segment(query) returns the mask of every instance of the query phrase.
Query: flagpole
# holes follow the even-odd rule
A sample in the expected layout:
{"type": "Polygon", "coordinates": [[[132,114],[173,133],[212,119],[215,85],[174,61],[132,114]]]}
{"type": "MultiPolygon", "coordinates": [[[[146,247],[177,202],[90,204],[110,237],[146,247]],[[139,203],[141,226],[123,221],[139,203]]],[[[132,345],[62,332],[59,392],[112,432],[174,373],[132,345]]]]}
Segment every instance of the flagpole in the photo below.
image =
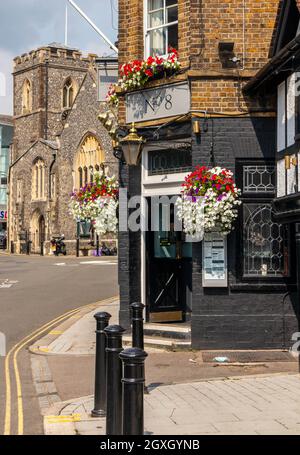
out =
{"type": "Polygon", "coordinates": [[[68,44],[68,4],[66,1],[65,16],[65,46],[69,45],[68,44]]]}
{"type": "Polygon", "coordinates": [[[95,24],[80,8],[74,1],[75,0],[68,0],[68,3],[85,19],[90,25],[103,39],[114,52],[118,54],[118,49],[108,38],[95,24]]]}

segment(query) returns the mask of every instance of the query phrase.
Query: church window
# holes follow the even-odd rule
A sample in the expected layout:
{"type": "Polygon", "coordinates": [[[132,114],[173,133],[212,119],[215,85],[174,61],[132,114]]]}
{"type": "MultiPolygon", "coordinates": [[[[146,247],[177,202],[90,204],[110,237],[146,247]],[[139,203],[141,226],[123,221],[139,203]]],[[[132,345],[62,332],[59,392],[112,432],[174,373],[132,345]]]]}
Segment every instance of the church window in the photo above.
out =
{"type": "Polygon", "coordinates": [[[34,200],[38,200],[46,198],[45,197],[45,164],[43,160],[39,159],[34,163],[32,171],[32,197],[34,200]]]}
{"type": "Polygon", "coordinates": [[[22,113],[24,114],[28,113],[32,111],[32,87],[31,82],[27,79],[26,79],[23,85],[22,92],[22,113]]]}
{"type": "Polygon", "coordinates": [[[75,92],[74,83],[71,78],[68,78],[64,85],[63,90],[63,109],[69,109],[71,108],[75,98],[75,92]]]}
{"type": "Polygon", "coordinates": [[[84,186],[89,183],[93,183],[95,179],[95,174],[99,172],[101,168],[101,166],[105,159],[105,154],[99,142],[94,135],[86,135],[77,153],[75,160],[75,185],[76,189],[82,188],[84,186]]]}

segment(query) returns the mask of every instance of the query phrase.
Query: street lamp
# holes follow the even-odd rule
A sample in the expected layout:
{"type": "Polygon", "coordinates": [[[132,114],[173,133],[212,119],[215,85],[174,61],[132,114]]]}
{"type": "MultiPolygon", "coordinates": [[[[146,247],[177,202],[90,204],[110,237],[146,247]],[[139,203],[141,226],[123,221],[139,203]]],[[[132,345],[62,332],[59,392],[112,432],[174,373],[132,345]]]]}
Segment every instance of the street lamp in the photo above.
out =
{"type": "Polygon", "coordinates": [[[142,148],[145,142],[144,138],[138,135],[134,123],[133,123],[130,131],[128,135],[120,140],[119,142],[123,152],[123,155],[127,165],[134,166],[138,165],[142,150],[142,148]]]}

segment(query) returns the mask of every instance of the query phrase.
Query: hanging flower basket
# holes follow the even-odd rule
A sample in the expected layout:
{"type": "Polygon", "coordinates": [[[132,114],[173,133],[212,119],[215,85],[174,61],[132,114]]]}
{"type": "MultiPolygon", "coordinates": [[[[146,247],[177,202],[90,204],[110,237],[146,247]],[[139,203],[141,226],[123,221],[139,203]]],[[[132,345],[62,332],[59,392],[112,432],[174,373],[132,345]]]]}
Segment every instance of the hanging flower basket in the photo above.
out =
{"type": "Polygon", "coordinates": [[[206,232],[218,231],[224,235],[229,234],[233,228],[233,224],[238,214],[237,208],[241,203],[239,199],[240,191],[236,186],[233,179],[233,174],[230,170],[217,167],[210,169],[204,166],[202,167],[198,166],[195,171],[187,176],[183,185],[182,197],[177,200],[178,217],[183,220],[183,228],[185,233],[201,242],[206,232]]]}
{"type": "Polygon", "coordinates": [[[177,49],[169,48],[169,53],[166,58],[158,56],[151,56],[146,60],[139,60],[137,59],[123,64],[120,68],[120,75],[121,77],[116,86],[110,86],[106,99],[109,104],[116,106],[118,105],[118,100],[117,96],[118,88],[124,92],[140,89],[144,87],[150,81],[167,77],[171,77],[179,72],[181,65],[178,59],[178,54],[177,49]]]}
{"type": "Polygon", "coordinates": [[[78,191],[74,191],[71,196],[70,205],[69,203],[70,212],[75,220],[78,221],[85,220],[94,221],[94,225],[97,235],[109,233],[113,233],[117,232],[118,222],[117,214],[118,204],[118,183],[115,177],[108,177],[104,175],[95,175],[95,183],[89,183],[78,191]]]}

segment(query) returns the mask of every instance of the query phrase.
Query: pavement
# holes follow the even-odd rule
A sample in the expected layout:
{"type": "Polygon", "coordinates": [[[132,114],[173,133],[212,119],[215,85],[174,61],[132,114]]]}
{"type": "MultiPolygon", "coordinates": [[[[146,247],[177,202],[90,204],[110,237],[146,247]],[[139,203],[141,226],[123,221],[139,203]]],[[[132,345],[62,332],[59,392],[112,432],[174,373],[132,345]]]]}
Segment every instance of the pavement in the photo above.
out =
{"type": "MultiPolygon", "coordinates": [[[[45,325],[66,313],[82,308],[87,305],[94,305],[97,301],[109,298],[118,294],[117,273],[117,258],[102,258],[48,257],[0,254],[0,335],[4,333],[6,340],[6,354],[11,350],[10,357],[0,357],[0,434],[4,433],[4,423],[10,418],[10,427],[6,434],[18,434],[18,426],[24,420],[24,434],[43,434],[43,423],[40,412],[40,408],[33,384],[31,372],[31,355],[27,349],[27,343],[18,351],[18,343],[25,339],[30,338],[45,325]],[[22,402],[18,399],[17,380],[19,376],[22,390],[22,402]],[[4,404],[10,402],[10,407],[4,404]]],[[[76,314],[69,322],[75,322],[76,314]]],[[[67,385],[72,388],[72,381],[67,385]]],[[[76,377],[72,380],[76,384],[76,377]]],[[[53,330],[57,327],[53,324],[53,330]]]]}
{"type": "MultiPolygon", "coordinates": [[[[279,434],[300,434],[300,377],[298,373],[298,361],[287,356],[285,361],[271,362],[267,361],[224,364],[204,361],[205,353],[199,351],[173,352],[152,348],[147,350],[149,355],[146,361],[146,381],[149,393],[145,395],[145,434],[160,435],[217,435],[250,434],[254,435],[279,434]]],[[[118,315],[118,300],[111,299],[105,302],[99,302],[99,307],[92,311],[85,309],[83,313],[77,316],[77,320],[67,321],[31,346],[31,363],[35,387],[44,421],[44,434],[49,435],[105,435],[105,418],[91,418],[90,413],[93,407],[95,328],[95,321],[93,316],[96,311],[109,311],[112,315],[111,323],[116,323],[118,315]]],[[[261,350],[258,357],[263,358],[261,350]]]]}

